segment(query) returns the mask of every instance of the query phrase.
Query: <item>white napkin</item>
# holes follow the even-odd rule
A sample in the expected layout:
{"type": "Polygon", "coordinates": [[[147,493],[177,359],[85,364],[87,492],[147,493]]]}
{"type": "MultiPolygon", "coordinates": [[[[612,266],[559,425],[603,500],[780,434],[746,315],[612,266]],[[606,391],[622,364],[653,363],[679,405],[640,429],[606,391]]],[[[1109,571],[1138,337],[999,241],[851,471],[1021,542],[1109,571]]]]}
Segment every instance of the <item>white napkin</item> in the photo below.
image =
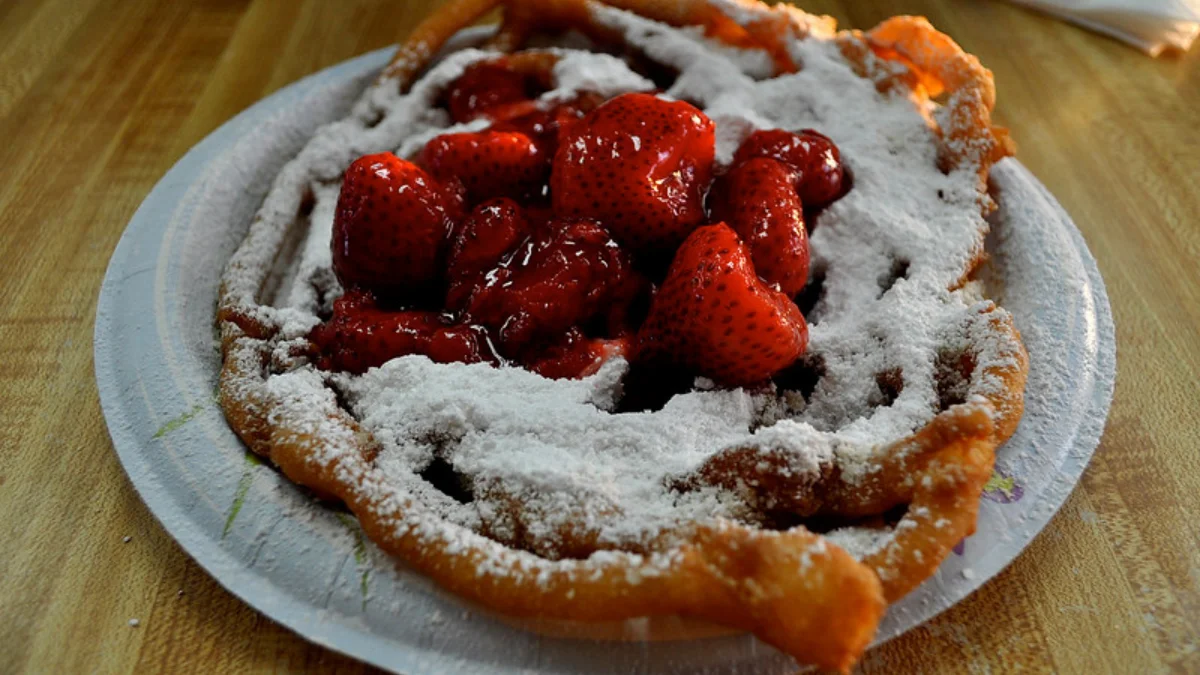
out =
{"type": "Polygon", "coordinates": [[[1013,0],[1018,3],[1030,6],[1124,41],[1155,57],[1167,50],[1187,51],[1200,33],[1200,0],[1013,0]]]}

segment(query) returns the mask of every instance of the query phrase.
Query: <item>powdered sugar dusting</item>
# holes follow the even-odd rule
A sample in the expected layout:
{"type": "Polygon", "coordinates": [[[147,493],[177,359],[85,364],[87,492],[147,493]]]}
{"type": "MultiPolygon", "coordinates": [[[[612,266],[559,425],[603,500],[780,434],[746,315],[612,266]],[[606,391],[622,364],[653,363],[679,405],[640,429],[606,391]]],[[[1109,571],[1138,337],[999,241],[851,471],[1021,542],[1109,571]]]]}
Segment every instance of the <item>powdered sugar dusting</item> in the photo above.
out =
{"type": "MultiPolygon", "coordinates": [[[[848,195],[821,213],[811,243],[821,296],[811,314],[810,362],[819,363],[819,378],[811,397],[771,391],[699,390],[677,396],[657,413],[612,414],[626,364],[618,359],[582,381],[551,381],[519,369],[434,364],[421,356],[396,359],[361,376],[335,375],[331,381],[362,425],[383,447],[373,469],[359,478],[385,502],[409,493],[435,517],[421,519],[422,528],[451,523],[553,557],[565,546],[646,548],[659,535],[684,523],[755,517],[739,494],[714,487],[680,490],[679,483],[721,452],[745,447],[771,450],[789,458],[778,471],[813,476],[837,462],[848,476],[863,471],[873,452],[927,424],[938,411],[937,356],[948,350],[976,349],[978,366],[1004,363],[1018,348],[983,331],[991,305],[954,288],[980,252],[985,231],[974,167],[943,173],[938,169],[936,136],[912,102],[898,94],[886,94],[853,72],[833,42],[816,35],[789,45],[802,71],[764,80],[771,64],[765,53],[716,48],[696,30],[671,28],[616,9],[599,8],[596,15],[652,58],[678,70],[679,76],[664,95],[697,103],[717,123],[717,159],[726,163],[745,136],[758,128],[815,129],[835,139],[855,183],[848,195]],[[442,493],[419,474],[437,462],[449,466],[472,494],[466,500],[442,493]]],[[[475,129],[483,122],[456,128],[434,102],[442,87],[487,52],[463,50],[442,61],[403,96],[387,85],[369,88],[348,119],[325,126],[278,179],[259,216],[279,227],[256,230],[232,262],[225,281],[262,322],[281,326],[283,339],[298,339],[317,322],[316,314],[339,290],[329,271],[328,243],[339,176],[356,156],[386,150],[412,156],[427,139],[446,130],[475,129]],[[258,308],[255,270],[273,252],[303,200],[313,199],[307,233],[272,307],[258,308]]],[[[543,100],[561,100],[581,91],[646,91],[654,85],[613,56],[559,49],[554,88],[543,100]]],[[[314,426],[338,405],[325,377],[281,351],[279,364],[295,370],[268,378],[273,394],[296,402],[288,410],[308,408],[314,426]]],[[[872,552],[884,535],[847,531],[832,538],[856,556],[872,552]]],[[[332,440],[323,452],[344,452],[352,439],[332,440]]],[[[970,391],[978,393],[995,384],[976,377],[970,391]]]]}
{"type": "Polygon", "coordinates": [[[578,51],[550,50],[561,55],[554,68],[555,89],[543,96],[544,100],[553,101],[569,100],[580,92],[589,92],[609,97],[634,91],[650,91],[655,88],[653,82],[630,70],[622,60],[610,55],[578,51]]]}
{"type": "MultiPolygon", "coordinates": [[[[437,365],[422,357],[403,357],[359,377],[338,376],[352,411],[385,447],[378,464],[392,480],[409,480],[438,456],[472,478],[477,501],[518,500],[525,515],[519,524],[507,510],[482,507],[464,508],[443,495],[429,495],[448,518],[467,526],[479,526],[503,539],[514,539],[517,527],[527,530],[547,553],[558,548],[562,533],[584,531],[607,545],[628,545],[680,524],[738,515],[739,503],[715,490],[681,493],[671,490],[671,477],[685,477],[720,449],[787,444],[791,435],[777,426],[751,431],[756,415],[755,401],[742,391],[707,391],[674,398],[660,412],[614,415],[602,409],[609,391],[627,367],[622,359],[611,360],[594,376],[578,381],[552,381],[520,369],[498,369],[480,364],[437,365]]],[[[796,471],[814,471],[830,460],[830,447],[819,443],[794,448],[803,461],[796,471]]]]}

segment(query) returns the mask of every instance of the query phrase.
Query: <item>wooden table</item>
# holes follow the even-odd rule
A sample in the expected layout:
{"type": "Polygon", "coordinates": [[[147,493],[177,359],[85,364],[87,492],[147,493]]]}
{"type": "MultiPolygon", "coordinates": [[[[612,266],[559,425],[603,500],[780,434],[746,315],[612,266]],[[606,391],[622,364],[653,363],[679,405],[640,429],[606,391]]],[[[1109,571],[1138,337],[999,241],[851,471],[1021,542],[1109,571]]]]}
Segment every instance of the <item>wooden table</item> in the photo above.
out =
{"type": "MultiPolygon", "coordinates": [[[[424,14],[431,0],[294,1],[0,0],[0,397],[0,672],[165,671],[364,671],[367,667],[299,639],[224,591],[178,548],[139,501],[115,459],[98,404],[91,359],[95,302],[108,258],[132,213],[157,180],[192,144],[252,102],[308,73],[397,40],[424,14]]],[[[808,7],[835,15],[844,26],[868,27],[892,13],[924,13],[996,71],[1000,117],[1021,145],[1019,156],[1057,195],[1082,229],[1106,279],[1117,325],[1120,371],[1108,431],[1082,483],[1049,527],[1009,569],[940,618],[868,654],[863,672],[1115,672],[1200,671],[1200,405],[1200,273],[1200,47],[1187,57],[1154,60],[1117,43],[1006,4],[976,0],[815,0],[808,7]]]]}

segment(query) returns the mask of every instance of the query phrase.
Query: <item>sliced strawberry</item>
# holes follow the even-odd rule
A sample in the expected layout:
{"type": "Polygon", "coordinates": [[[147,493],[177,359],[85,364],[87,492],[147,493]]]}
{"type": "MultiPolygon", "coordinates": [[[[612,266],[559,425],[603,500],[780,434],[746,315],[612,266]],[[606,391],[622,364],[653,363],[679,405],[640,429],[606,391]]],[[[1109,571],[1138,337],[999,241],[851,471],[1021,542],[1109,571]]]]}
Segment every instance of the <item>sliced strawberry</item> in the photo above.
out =
{"type": "Polygon", "coordinates": [[[444,95],[444,102],[454,122],[466,122],[487,114],[494,109],[509,104],[522,102],[536,97],[537,91],[528,77],[509,68],[504,58],[475,62],[466,68],[461,76],[451,83],[444,95]]]}
{"type": "Polygon", "coordinates": [[[627,337],[612,339],[588,338],[579,328],[571,327],[562,337],[539,350],[537,354],[524,362],[525,368],[548,378],[555,379],[582,378],[595,373],[607,360],[616,356],[625,356],[629,350],[631,340],[627,337]]]}
{"type": "Polygon", "coordinates": [[[354,162],[345,173],[335,213],[331,244],[334,271],[345,288],[362,287],[387,295],[410,297],[421,293],[439,279],[443,264],[446,237],[458,214],[458,202],[449,192],[422,169],[389,153],[363,156],[354,162]]]}
{"type": "Polygon", "coordinates": [[[516,129],[497,129],[498,125],[503,124],[512,119],[520,119],[526,116],[537,114],[540,110],[537,100],[527,99],[514,102],[498,104],[487,109],[485,116],[493,122],[491,129],[504,130],[520,130],[516,129]]]}
{"type": "Polygon", "coordinates": [[[809,265],[809,248],[802,203],[794,188],[794,170],[772,158],[756,157],[737,165],[716,182],[710,196],[713,220],[723,221],[730,225],[750,248],[757,273],[768,282],[774,284],[787,296],[794,296],[801,291],[807,280],[809,265]]]}
{"type": "Polygon", "coordinates": [[[446,304],[447,309],[454,311],[462,309],[472,289],[483,282],[482,276],[495,267],[530,234],[530,226],[521,207],[511,199],[499,198],[481,204],[455,228],[447,261],[447,278],[449,282],[446,304]]]}
{"type": "Polygon", "coordinates": [[[757,131],[747,138],[738,149],[734,158],[734,166],[756,157],[767,157],[775,159],[794,168],[797,172],[796,189],[804,205],[810,208],[824,206],[840,197],[844,189],[844,170],[838,148],[831,139],[813,130],[806,130],[796,133],[777,129],[757,131]]]}
{"type": "Polygon", "coordinates": [[[441,180],[459,179],[466,189],[468,202],[475,203],[501,196],[523,199],[539,196],[543,193],[549,172],[549,158],[530,137],[522,133],[489,130],[484,132],[444,134],[429,141],[422,150],[420,162],[435,177],[441,180]]]}
{"type": "Polygon", "coordinates": [[[333,316],[326,322],[313,329],[309,337],[320,353],[315,363],[321,368],[358,373],[404,355],[422,354],[439,363],[462,362],[470,363],[493,359],[486,348],[486,333],[481,327],[447,323],[444,314],[426,311],[404,311],[392,312],[380,310],[369,293],[352,290],[334,302],[333,316]]]}
{"type": "Polygon", "coordinates": [[[670,363],[685,367],[727,386],[746,385],[764,380],[794,362],[803,352],[807,344],[807,326],[798,308],[787,296],[767,286],[758,278],[750,261],[750,254],[733,229],[722,223],[695,230],[678,250],[665,281],[652,302],[649,314],[638,335],[637,360],[670,363]]]}
{"type": "Polygon", "coordinates": [[[592,217],[608,228],[622,245],[637,255],[671,251],[704,219],[703,198],[711,179],[714,151],[714,123],[689,103],[665,101],[648,94],[635,93],[619,96],[600,106],[569,129],[555,156],[551,177],[551,195],[555,213],[562,217],[592,217]]]}
{"type": "Polygon", "coordinates": [[[531,111],[522,110],[518,105],[507,106],[500,115],[492,114],[497,121],[491,128],[498,131],[514,131],[526,134],[541,148],[547,157],[553,157],[560,141],[573,123],[577,122],[604,101],[597,95],[585,92],[571,100],[562,102],[547,109],[536,108],[531,111]]]}
{"type": "Polygon", "coordinates": [[[594,222],[577,220],[555,222],[548,225],[539,237],[527,240],[496,268],[484,275],[484,283],[475,289],[467,305],[467,314],[471,320],[494,330],[504,354],[518,359],[526,346],[562,333],[571,327],[588,321],[602,314],[618,290],[624,289],[627,275],[632,274],[630,260],[605,229],[594,222]]]}

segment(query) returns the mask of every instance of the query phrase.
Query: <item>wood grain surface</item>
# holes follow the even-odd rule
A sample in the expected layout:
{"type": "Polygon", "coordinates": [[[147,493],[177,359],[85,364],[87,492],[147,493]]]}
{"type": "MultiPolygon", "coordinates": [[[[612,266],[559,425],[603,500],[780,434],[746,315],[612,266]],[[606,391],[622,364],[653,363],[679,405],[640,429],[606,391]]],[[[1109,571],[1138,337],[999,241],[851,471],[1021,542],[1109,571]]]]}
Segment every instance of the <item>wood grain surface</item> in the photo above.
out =
{"type": "MultiPolygon", "coordinates": [[[[0,672],[363,672],[369,668],[300,639],[229,595],[190,560],[152,518],[123,475],[101,417],[92,370],[92,332],[96,299],[109,255],[135,209],[159,178],[190,146],[249,104],[300,77],[398,39],[424,14],[433,0],[44,0],[0,0],[0,541],[0,672]]],[[[1105,437],[1080,486],[1048,528],[1009,569],[943,616],[867,655],[862,672],[1200,672],[1200,293],[1200,52],[1156,61],[1117,43],[1001,2],[978,0],[811,0],[806,8],[835,15],[842,25],[865,28],[894,13],[923,13],[994,70],[999,90],[998,114],[1020,144],[1019,156],[1072,213],[1100,264],[1113,305],[1119,346],[1116,396],[1105,437]]]]}

